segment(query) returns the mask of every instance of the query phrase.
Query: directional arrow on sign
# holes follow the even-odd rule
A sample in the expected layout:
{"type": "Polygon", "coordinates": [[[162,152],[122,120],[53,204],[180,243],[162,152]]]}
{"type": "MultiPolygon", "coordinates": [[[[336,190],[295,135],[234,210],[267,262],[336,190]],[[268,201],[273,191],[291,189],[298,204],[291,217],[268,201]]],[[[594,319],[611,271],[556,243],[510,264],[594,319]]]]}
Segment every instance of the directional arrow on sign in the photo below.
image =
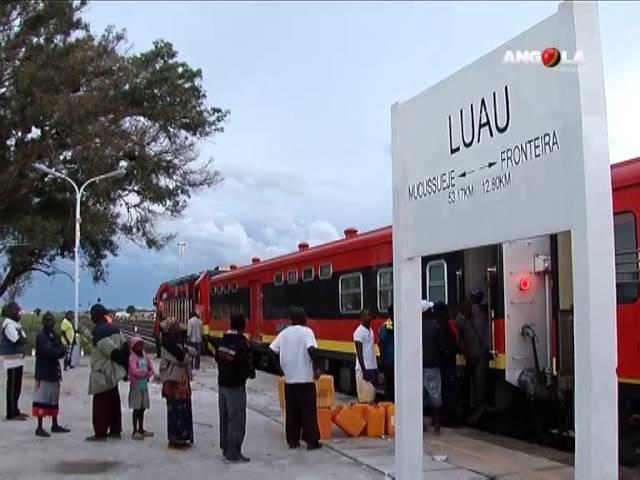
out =
{"type": "Polygon", "coordinates": [[[475,172],[475,170],[470,170],[466,171],[463,171],[460,175],[459,173],[458,178],[465,178],[466,176],[471,174],[475,172]]]}
{"type": "Polygon", "coordinates": [[[480,166],[480,170],[487,169],[494,167],[496,164],[497,166],[497,162],[489,162],[488,164],[481,167],[480,166]]]}

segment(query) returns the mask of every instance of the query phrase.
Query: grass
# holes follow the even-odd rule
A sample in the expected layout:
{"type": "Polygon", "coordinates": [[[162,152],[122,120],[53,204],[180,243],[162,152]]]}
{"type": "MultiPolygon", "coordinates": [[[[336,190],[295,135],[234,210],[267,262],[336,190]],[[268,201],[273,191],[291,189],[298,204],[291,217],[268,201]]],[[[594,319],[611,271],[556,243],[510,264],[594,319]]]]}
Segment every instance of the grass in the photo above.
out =
{"type": "MultiPolygon", "coordinates": [[[[26,348],[25,351],[26,355],[30,356],[35,348],[35,340],[36,336],[42,329],[42,313],[39,318],[34,314],[23,314],[20,322],[27,336],[26,348]]],[[[86,356],[91,352],[91,343],[82,335],[80,335],[80,345],[86,356]]],[[[60,332],[60,325],[64,315],[61,311],[60,313],[54,313],[56,320],[56,330],[59,336],[60,332]]],[[[82,332],[82,326],[78,329],[82,332]]]]}

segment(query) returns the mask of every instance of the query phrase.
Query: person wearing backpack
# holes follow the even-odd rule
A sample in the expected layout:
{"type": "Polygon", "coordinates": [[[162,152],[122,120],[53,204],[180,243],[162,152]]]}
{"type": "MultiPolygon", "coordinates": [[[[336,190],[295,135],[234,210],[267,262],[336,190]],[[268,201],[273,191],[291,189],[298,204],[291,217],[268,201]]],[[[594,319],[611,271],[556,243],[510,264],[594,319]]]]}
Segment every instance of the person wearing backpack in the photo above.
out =
{"type": "Polygon", "coordinates": [[[108,438],[120,438],[122,433],[120,397],[118,389],[118,382],[126,378],[130,352],[126,340],[117,327],[106,320],[107,310],[102,304],[94,304],[90,310],[90,315],[95,326],[92,332],[92,345],[89,384],[89,394],[93,396],[92,405],[92,419],[94,435],[85,440],[90,441],[104,441],[108,438]]]}
{"type": "Polygon", "coordinates": [[[248,458],[242,454],[242,445],[246,431],[246,381],[256,376],[252,360],[251,346],[244,334],[246,323],[245,317],[241,314],[232,314],[230,321],[231,330],[225,333],[216,351],[215,359],[218,365],[220,444],[225,460],[231,463],[249,462],[248,458]]]}

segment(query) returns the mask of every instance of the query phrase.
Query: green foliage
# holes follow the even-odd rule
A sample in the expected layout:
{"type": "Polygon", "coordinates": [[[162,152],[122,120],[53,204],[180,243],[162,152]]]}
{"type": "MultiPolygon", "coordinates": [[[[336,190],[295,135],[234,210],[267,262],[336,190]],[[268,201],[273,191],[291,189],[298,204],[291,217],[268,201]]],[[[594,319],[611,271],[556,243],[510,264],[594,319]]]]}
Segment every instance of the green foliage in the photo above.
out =
{"type": "Polygon", "coordinates": [[[126,313],[130,315],[134,314],[136,311],[136,310],[135,306],[131,305],[129,305],[126,309],[126,313]]]}
{"type": "Polygon", "coordinates": [[[221,181],[221,174],[213,168],[212,161],[201,161],[198,156],[197,143],[221,132],[229,111],[208,105],[206,93],[202,86],[202,72],[179,60],[178,53],[169,42],[158,40],[147,52],[128,54],[126,33],[110,28],[97,37],[80,17],[86,2],[30,0],[0,2],[0,183],[0,256],[4,261],[4,278],[0,278],[0,297],[10,287],[33,272],[56,275],[56,260],[74,256],[75,194],[70,185],[62,180],[36,171],[33,164],[40,163],[72,178],[79,186],[88,179],[118,169],[126,160],[125,175],[91,185],[82,203],[82,259],[97,282],[107,277],[107,257],[118,254],[118,241],[124,238],[151,249],[161,249],[173,236],[158,233],[155,226],[160,215],[179,217],[195,189],[213,187],[221,181]]]}
{"type": "MultiPolygon", "coordinates": [[[[33,314],[22,314],[20,322],[27,336],[25,353],[29,356],[35,348],[35,340],[36,336],[42,329],[42,319],[33,314]]],[[[80,335],[80,345],[86,355],[90,354],[91,350],[91,343],[88,337],[80,335]]],[[[60,326],[65,313],[57,311],[54,315],[56,319],[56,330],[59,336],[60,334],[60,326]]]]}

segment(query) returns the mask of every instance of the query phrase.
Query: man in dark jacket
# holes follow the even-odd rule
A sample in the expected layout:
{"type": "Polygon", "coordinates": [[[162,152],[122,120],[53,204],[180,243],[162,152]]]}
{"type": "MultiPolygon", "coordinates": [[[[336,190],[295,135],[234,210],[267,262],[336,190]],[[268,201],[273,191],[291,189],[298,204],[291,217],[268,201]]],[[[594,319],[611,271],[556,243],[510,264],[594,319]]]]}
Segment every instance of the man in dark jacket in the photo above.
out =
{"type": "Polygon", "coordinates": [[[442,398],[444,418],[445,425],[454,425],[458,423],[457,414],[458,398],[456,380],[456,367],[457,339],[455,331],[450,324],[449,309],[445,303],[440,301],[435,303],[433,310],[435,318],[440,327],[441,333],[443,337],[443,354],[442,363],[440,367],[442,387],[442,398]]]}
{"type": "MultiPolygon", "coordinates": [[[[433,424],[436,435],[440,434],[440,412],[442,405],[442,388],[440,367],[443,363],[445,353],[444,338],[440,326],[436,320],[432,309],[430,308],[423,312],[422,333],[423,363],[423,385],[425,396],[425,406],[431,406],[433,424]]],[[[426,432],[426,422],[424,426],[426,432]]]]}
{"type": "Polygon", "coordinates": [[[56,433],[66,433],[70,430],[60,426],[58,421],[61,375],[60,359],[65,357],[67,350],[54,330],[55,319],[52,313],[48,312],[42,316],[43,330],[36,336],[36,350],[35,373],[36,386],[33,396],[32,413],[37,419],[38,423],[35,435],[39,437],[47,438],[51,435],[43,429],[43,417],[52,417],[52,425],[51,432],[56,433]]]}
{"type": "Polygon", "coordinates": [[[216,351],[216,361],[218,365],[220,444],[225,460],[232,463],[249,462],[250,460],[242,454],[242,445],[246,431],[246,380],[255,378],[255,370],[253,366],[251,347],[249,342],[244,335],[246,320],[242,314],[235,314],[231,316],[230,323],[231,330],[225,333],[216,351]]]}
{"type": "Polygon", "coordinates": [[[379,328],[379,347],[381,355],[381,360],[385,384],[385,397],[387,401],[395,402],[394,385],[394,334],[393,305],[388,306],[388,320],[379,328]]]}
{"type": "Polygon", "coordinates": [[[460,343],[465,357],[468,373],[471,381],[473,405],[472,413],[468,420],[471,425],[478,422],[486,409],[486,388],[490,357],[491,333],[491,328],[488,315],[482,304],[484,293],[478,289],[472,289],[470,297],[471,302],[464,301],[461,307],[461,311],[457,319],[458,330],[460,337],[460,343]]]}

